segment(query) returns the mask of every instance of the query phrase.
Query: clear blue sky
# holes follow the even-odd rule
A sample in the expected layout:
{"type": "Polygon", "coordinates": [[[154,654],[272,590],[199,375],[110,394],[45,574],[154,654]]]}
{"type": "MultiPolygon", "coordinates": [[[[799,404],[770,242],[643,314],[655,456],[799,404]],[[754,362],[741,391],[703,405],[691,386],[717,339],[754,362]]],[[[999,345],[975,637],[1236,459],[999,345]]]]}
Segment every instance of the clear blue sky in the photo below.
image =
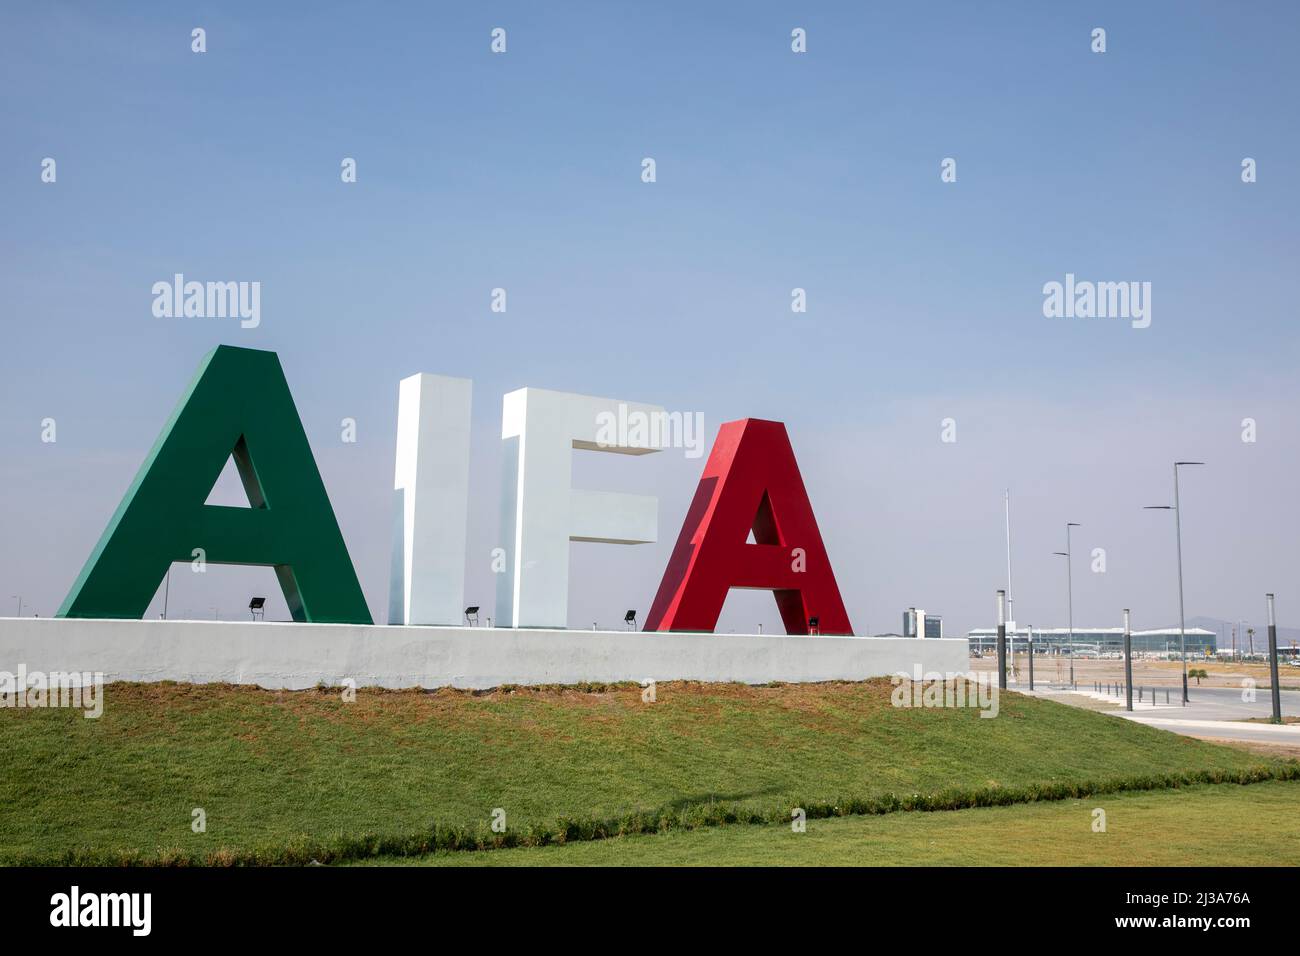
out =
{"type": "MultiPolygon", "coordinates": [[[[1044,627],[1063,623],[1063,522],[1082,521],[1075,549],[1107,548],[1106,574],[1076,563],[1076,619],[1113,625],[1128,604],[1139,627],[1168,623],[1176,613],[1170,522],[1140,507],[1170,498],[1169,461],[1182,456],[1211,462],[1185,483],[1188,614],[1260,618],[1265,589],[1298,610],[1296,312],[1300,7],[1291,3],[1024,3],[8,4],[0,14],[0,251],[0,523],[0,603],[16,592],[47,615],[61,600],[201,356],[218,342],[279,351],[374,613],[384,614],[397,380],[419,370],[474,378],[476,500],[471,512],[470,603],[492,604],[486,553],[495,542],[500,394],[527,384],[703,411],[710,439],[720,422],[749,415],[787,421],[857,630],[896,630],[905,605],[927,606],[959,630],[991,622],[993,589],[1005,583],[1000,492],[1013,487],[1019,618],[1044,627]],[[247,331],[230,319],[155,319],[149,287],[178,271],[193,279],[261,281],[262,326],[247,331]],[[1082,279],[1151,281],[1153,324],[1043,318],[1041,287],[1070,271],[1082,279]],[[358,444],[339,442],[340,418],[358,420],[358,444]],[[495,286],[509,290],[505,316],[487,308],[495,286]],[[958,420],[957,444],[939,443],[942,418],[958,420]],[[507,29],[508,53],[491,54],[489,31],[507,29]],[[358,183],[340,182],[341,158],[357,159],[358,183]],[[807,315],[788,308],[794,286],[808,290],[807,315]],[[1257,159],[1259,182],[1241,183],[1242,157],[1257,159]],[[1240,442],[1242,418],[1258,420],[1259,442],[1240,442]],[[206,28],[208,53],[191,53],[191,28],[206,28]],[[808,53],[790,52],[792,28],[807,29],[808,53]],[[957,159],[958,182],[940,183],[942,158],[957,159]],[[57,160],[57,184],[40,182],[42,158],[57,160]],[[1090,52],[1092,28],[1107,29],[1107,53],[1090,52]],[[656,159],[658,182],[641,183],[641,158],[656,159]],[[57,420],[58,442],[40,442],[43,418],[57,420]]],[[[581,462],[580,477],[661,496],[661,543],[622,551],[574,545],[573,623],[610,622],[649,604],[702,463],[669,453],[656,462],[581,462]]],[[[235,616],[251,588],[276,593],[271,572],[225,569],[173,583],[175,608],[235,616]]],[[[778,620],[767,596],[742,595],[729,604],[724,629],[778,620]]]]}

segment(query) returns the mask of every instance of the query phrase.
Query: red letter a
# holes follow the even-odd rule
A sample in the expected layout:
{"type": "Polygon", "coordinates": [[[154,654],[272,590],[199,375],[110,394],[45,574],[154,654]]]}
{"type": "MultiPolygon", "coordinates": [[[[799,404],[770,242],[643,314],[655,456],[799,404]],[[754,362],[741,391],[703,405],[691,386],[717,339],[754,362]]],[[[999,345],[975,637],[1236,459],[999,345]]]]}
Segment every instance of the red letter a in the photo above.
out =
{"type": "Polygon", "coordinates": [[[818,633],[848,635],[852,631],[784,425],[780,422],[747,419],[722,425],[645,625],[647,631],[713,631],[730,587],[772,589],[788,634],[808,634],[811,619],[818,618],[818,633]],[[746,543],[752,529],[756,544],[746,543]]]}

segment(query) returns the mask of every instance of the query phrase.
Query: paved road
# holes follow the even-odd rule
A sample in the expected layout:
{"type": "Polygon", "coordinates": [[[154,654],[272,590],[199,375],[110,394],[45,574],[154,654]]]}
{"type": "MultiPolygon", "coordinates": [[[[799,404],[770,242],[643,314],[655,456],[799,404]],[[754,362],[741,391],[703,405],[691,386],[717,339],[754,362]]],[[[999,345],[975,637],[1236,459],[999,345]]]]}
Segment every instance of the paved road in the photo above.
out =
{"type": "MultiPolygon", "coordinates": [[[[1157,705],[1142,707],[1131,714],[1121,709],[1112,712],[1116,715],[1155,727],[1195,737],[1300,746],[1300,725],[1274,725],[1248,722],[1247,718],[1271,716],[1271,697],[1268,689],[1256,690],[1254,701],[1244,700],[1242,689],[1201,687],[1192,686],[1189,690],[1190,702],[1186,707],[1179,705],[1176,687],[1169,705],[1165,705],[1163,689],[1157,695],[1157,705]]],[[[1092,687],[1081,687],[1077,694],[1063,688],[1040,687],[1037,693],[1063,703],[1080,705],[1096,699],[1092,694],[1092,687]]],[[[1300,716],[1300,691],[1283,690],[1280,694],[1283,716],[1300,716]]],[[[1113,698],[1122,706],[1124,697],[1113,698]]]]}
{"type": "Polygon", "coordinates": [[[1122,717],[1147,725],[1185,735],[1206,739],[1240,741],[1283,746],[1290,748],[1300,748],[1300,725],[1276,725],[1212,721],[1185,721],[1142,715],[1129,715],[1121,712],[1122,717]]]}

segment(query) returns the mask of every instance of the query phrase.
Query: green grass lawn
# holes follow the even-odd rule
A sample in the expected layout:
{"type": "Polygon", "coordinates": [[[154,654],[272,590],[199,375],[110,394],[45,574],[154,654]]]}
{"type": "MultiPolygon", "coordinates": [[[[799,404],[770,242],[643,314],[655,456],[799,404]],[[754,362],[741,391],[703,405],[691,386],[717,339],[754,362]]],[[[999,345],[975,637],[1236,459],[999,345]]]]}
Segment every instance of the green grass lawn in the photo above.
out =
{"type": "Polygon", "coordinates": [[[221,685],[115,684],[105,688],[105,714],[95,721],[68,710],[0,710],[0,746],[7,762],[0,784],[0,862],[288,862],[427,850],[429,834],[441,832],[436,847],[494,838],[488,829],[494,807],[504,809],[510,833],[536,839],[694,825],[754,814],[779,821],[796,805],[839,813],[865,799],[891,809],[927,799],[992,802],[1023,789],[1057,785],[1091,786],[1165,774],[1239,773],[1268,759],[1044,700],[1005,694],[997,719],[981,719],[974,709],[899,709],[891,706],[889,681],[754,688],[729,684],[660,683],[656,703],[643,703],[638,688],[421,693],[360,690],[350,704],[336,691],[277,692],[221,685]],[[191,832],[193,809],[206,811],[206,833],[191,832]]]}
{"type": "Polygon", "coordinates": [[[907,813],[812,820],[801,834],[784,825],[739,825],[654,835],[627,836],[570,845],[432,854],[415,858],[383,858],[365,863],[396,865],[476,866],[677,866],[681,865],[840,866],[1085,865],[1089,866],[1300,865],[1300,781],[1246,785],[1222,784],[1052,802],[927,813],[907,813]],[[1106,832],[1093,832],[1093,810],[1105,810],[1106,832]]]}

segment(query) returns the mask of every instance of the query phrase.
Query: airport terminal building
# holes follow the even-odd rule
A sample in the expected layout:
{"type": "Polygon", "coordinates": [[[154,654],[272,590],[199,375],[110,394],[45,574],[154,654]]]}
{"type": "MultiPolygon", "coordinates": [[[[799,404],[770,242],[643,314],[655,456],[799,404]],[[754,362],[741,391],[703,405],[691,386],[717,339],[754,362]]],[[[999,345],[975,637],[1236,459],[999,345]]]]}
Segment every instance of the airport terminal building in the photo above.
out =
{"type": "MultiPolygon", "coordinates": [[[[1101,628],[1075,627],[1072,642],[1069,628],[1032,628],[1035,653],[1043,655],[1089,657],[1123,654],[1123,627],[1101,628]]],[[[1178,657],[1181,635],[1177,628],[1131,631],[1133,653],[1137,655],[1163,657],[1178,657]]],[[[1203,628],[1187,628],[1184,632],[1188,656],[1213,656],[1216,652],[1217,633],[1203,628]]],[[[971,653],[987,654],[996,653],[997,631],[993,628],[978,628],[967,632],[971,653]]],[[[1029,628],[1009,627],[1007,631],[1008,648],[1014,653],[1026,653],[1028,648],[1029,628]]]]}

